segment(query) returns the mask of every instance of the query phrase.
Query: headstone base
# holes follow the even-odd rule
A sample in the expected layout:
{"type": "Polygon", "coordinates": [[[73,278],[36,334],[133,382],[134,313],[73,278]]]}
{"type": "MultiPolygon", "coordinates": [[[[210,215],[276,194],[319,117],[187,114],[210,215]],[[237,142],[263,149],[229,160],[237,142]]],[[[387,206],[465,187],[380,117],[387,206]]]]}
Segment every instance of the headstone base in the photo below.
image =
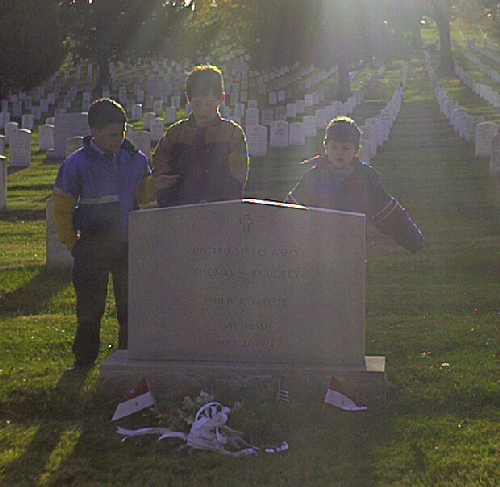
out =
{"type": "Polygon", "coordinates": [[[385,356],[365,356],[365,366],[352,366],[299,364],[208,362],[131,360],[127,350],[119,350],[101,364],[100,371],[101,390],[124,394],[135,386],[141,379],[146,378],[156,398],[160,399],[174,396],[200,394],[201,389],[215,394],[225,394],[251,389],[276,389],[284,376],[291,397],[304,396],[320,397],[326,393],[332,375],[336,377],[346,393],[358,398],[372,397],[388,391],[388,380],[385,368],[385,356]]]}

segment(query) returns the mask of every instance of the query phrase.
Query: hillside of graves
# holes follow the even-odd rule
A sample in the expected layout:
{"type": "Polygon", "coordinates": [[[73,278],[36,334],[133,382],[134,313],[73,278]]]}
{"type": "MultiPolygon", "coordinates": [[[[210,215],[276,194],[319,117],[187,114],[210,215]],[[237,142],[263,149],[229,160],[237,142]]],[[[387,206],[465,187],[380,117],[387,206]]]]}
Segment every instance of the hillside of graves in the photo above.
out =
{"type": "MultiPolygon", "coordinates": [[[[204,452],[185,453],[175,441],[157,441],[157,437],[131,438],[123,443],[110,420],[120,398],[99,388],[99,365],[86,374],[71,374],[65,370],[72,363],[71,346],[75,327],[74,296],[67,270],[53,265],[47,240],[45,207],[59,166],[67,152],[81,144],[81,116],[94,94],[85,89],[93,74],[88,66],[67,66],[44,88],[30,94],[18,94],[2,103],[5,155],[0,192],[0,317],[2,358],[0,376],[0,484],[11,486],[257,486],[494,486],[500,484],[498,467],[500,386],[498,371],[500,193],[499,189],[498,84],[490,75],[500,68],[500,52],[495,45],[457,36],[455,76],[441,74],[431,54],[424,51],[408,62],[368,66],[352,75],[352,96],[345,104],[335,100],[336,72],[295,65],[277,72],[249,73],[243,56],[228,60],[225,70],[229,101],[222,114],[241,122],[247,133],[252,162],[246,196],[282,201],[305,169],[298,163],[322,151],[322,133],[326,121],[339,114],[349,114],[363,127],[363,159],[377,169],[387,190],[405,206],[426,237],[425,250],[412,255],[369,226],[367,235],[366,354],[386,356],[390,391],[365,412],[351,413],[324,404],[324,396],[309,398],[291,396],[288,404],[277,400],[278,390],[254,390],[215,399],[233,408],[229,422],[252,444],[262,446],[289,443],[288,452],[235,458],[204,452]]],[[[159,62],[133,67],[117,63],[109,93],[126,105],[131,125],[127,135],[147,153],[166,126],[187,113],[179,86],[185,66],[159,62]]],[[[143,411],[119,423],[124,427],[169,426],[187,431],[182,396],[158,403],[158,411],[143,411]]],[[[113,298],[110,292],[103,324],[100,364],[115,351],[117,331],[113,298]]],[[[193,389],[193,401],[201,393],[193,389]]]]}

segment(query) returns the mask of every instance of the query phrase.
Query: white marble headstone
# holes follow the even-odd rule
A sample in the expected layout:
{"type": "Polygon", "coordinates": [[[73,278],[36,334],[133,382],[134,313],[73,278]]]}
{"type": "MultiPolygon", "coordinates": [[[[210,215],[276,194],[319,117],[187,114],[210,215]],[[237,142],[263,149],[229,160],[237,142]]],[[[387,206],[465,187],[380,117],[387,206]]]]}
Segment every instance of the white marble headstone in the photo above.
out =
{"type": "Polygon", "coordinates": [[[291,122],[289,125],[289,146],[304,146],[306,142],[305,132],[305,128],[303,122],[291,122]]]}
{"type": "Polygon", "coordinates": [[[2,154],[0,154],[0,211],[5,210],[7,202],[7,162],[6,157],[2,154]]]}
{"type": "Polygon", "coordinates": [[[483,122],[476,125],[475,148],[475,155],[481,157],[486,157],[491,156],[492,148],[492,141],[494,137],[498,134],[499,130],[498,124],[491,122],[483,122]]]}
{"type": "Polygon", "coordinates": [[[39,148],[42,150],[53,150],[55,145],[54,140],[54,125],[43,124],[38,126],[39,140],[39,148]]]}
{"type": "Polygon", "coordinates": [[[268,142],[268,128],[265,126],[256,124],[254,125],[247,125],[246,130],[246,134],[249,151],[251,157],[262,157],[267,154],[268,142]]]}
{"type": "Polygon", "coordinates": [[[269,145],[271,148],[280,149],[287,148],[289,145],[289,133],[288,129],[289,123],[283,120],[276,120],[271,123],[270,132],[270,141],[269,145]]]}
{"type": "Polygon", "coordinates": [[[10,136],[10,142],[9,146],[10,150],[9,155],[9,165],[12,167],[29,167],[31,164],[31,131],[27,129],[17,129],[10,136]]]}
{"type": "Polygon", "coordinates": [[[66,140],[73,137],[83,137],[91,134],[90,128],[88,125],[86,113],[65,113],[57,112],[55,116],[54,131],[54,139],[55,145],[54,150],[49,152],[47,156],[54,158],[63,158],[67,157],[66,148],[66,140]]]}
{"type": "Polygon", "coordinates": [[[235,201],[146,210],[130,214],[129,358],[135,360],[178,361],[190,362],[303,364],[365,366],[365,324],[364,311],[365,265],[365,219],[364,215],[317,209],[304,210],[276,204],[252,204],[235,201]]]}

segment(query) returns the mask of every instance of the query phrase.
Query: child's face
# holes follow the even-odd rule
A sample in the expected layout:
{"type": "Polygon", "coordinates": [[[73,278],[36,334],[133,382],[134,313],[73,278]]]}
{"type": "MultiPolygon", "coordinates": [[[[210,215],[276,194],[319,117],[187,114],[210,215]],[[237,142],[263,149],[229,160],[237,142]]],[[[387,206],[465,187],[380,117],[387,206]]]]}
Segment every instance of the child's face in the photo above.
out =
{"type": "Polygon", "coordinates": [[[195,120],[197,125],[202,127],[206,126],[217,116],[218,110],[218,106],[224,103],[225,97],[225,93],[223,93],[221,97],[217,98],[213,95],[209,94],[205,95],[196,95],[189,99],[193,112],[195,120]]]}
{"type": "Polygon", "coordinates": [[[113,124],[108,124],[101,128],[97,128],[95,127],[91,129],[95,144],[102,150],[108,153],[115,155],[120,149],[125,136],[125,128],[123,124],[119,123],[111,123],[113,124]]]}
{"type": "Polygon", "coordinates": [[[325,148],[329,163],[329,166],[333,169],[346,169],[350,165],[353,160],[359,153],[359,148],[348,142],[341,142],[333,140],[329,140],[326,144],[325,148]]]}

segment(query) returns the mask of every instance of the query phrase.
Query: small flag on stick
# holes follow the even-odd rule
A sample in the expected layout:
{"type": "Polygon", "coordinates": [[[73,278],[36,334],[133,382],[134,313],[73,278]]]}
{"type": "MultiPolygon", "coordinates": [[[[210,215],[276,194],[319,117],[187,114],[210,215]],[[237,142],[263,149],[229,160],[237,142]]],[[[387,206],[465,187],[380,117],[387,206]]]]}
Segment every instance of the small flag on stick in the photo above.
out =
{"type": "Polygon", "coordinates": [[[122,400],[118,405],[111,421],[114,421],[130,415],[152,406],[156,405],[154,398],[150,390],[146,379],[142,379],[135,388],[130,391],[122,400]]]}
{"type": "Polygon", "coordinates": [[[354,401],[347,397],[342,389],[338,380],[333,375],[330,382],[330,386],[326,394],[325,399],[325,403],[338,407],[346,411],[364,411],[368,409],[364,406],[357,406],[354,401]]]}

